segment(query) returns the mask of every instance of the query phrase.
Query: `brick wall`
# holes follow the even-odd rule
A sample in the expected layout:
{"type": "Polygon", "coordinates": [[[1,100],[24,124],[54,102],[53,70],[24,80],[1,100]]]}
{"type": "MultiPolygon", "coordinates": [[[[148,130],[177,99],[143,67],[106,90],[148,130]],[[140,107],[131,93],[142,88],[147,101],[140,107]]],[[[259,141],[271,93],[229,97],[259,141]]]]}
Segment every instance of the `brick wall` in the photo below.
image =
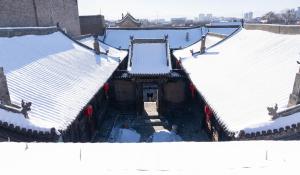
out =
{"type": "Polygon", "coordinates": [[[179,103],[183,102],[185,99],[185,83],[182,81],[178,81],[176,82],[170,82],[164,85],[164,99],[169,102],[178,104],[179,103]]]}
{"type": "Polygon", "coordinates": [[[56,25],[57,22],[59,22],[61,27],[66,29],[68,34],[75,36],[80,34],[80,30],[77,0],[24,0],[0,0],[0,8],[1,6],[0,15],[0,27],[37,27],[35,26],[43,27],[56,25]]]}
{"type": "Polygon", "coordinates": [[[271,130],[253,133],[248,133],[246,134],[243,132],[242,131],[236,140],[299,140],[300,138],[300,123],[298,123],[290,126],[282,127],[278,129],[271,130]]]}
{"type": "Polygon", "coordinates": [[[7,105],[11,103],[10,101],[10,97],[7,84],[6,75],[5,77],[3,67],[0,67],[0,103],[3,104],[7,105]]]}
{"type": "Polygon", "coordinates": [[[300,25],[285,25],[267,24],[246,24],[244,25],[245,29],[250,30],[259,30],[266,31],[279,34],[300,34],[300,25]]]}
{"type": "Polygon", "coordinates": [[[12,37],[16,36],[31,35],[45,35],[53,33],[58,31],[56,26],[52,26],[54,27],[42,27],[36,28],[37,27],[32,28],[28,27],[21,28],[23,27],[13,28],[4,28],[0,29],[0,37],[12,37]]]}
{"type": "Polygon", "coordinates": [[[80,21],[81,34],[83,35],[88,34],[94,34],[103,35],[104,33],[105,27],[105,23],[104,16],[100,15],[96,15],[92,16],[81,16],[79,17],[80,21]]]}

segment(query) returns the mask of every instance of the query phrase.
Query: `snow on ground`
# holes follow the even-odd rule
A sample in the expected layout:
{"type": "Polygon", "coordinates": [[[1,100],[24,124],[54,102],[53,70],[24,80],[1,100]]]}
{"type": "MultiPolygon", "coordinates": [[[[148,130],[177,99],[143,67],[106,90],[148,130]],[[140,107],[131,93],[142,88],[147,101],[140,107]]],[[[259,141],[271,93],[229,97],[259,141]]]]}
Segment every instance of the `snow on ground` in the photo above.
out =
{"type": "Polygon", "coordinates": [[[140,141],[141,135],[134,130],[132,129],[131,129],[116,128],[112,129],[109,140],[110,142],[123,143],[138,143],[140,141]]]}
{"type": "Polygon", "coordinates": [[[91,51],[80,46],[66,37],[60,31],[49,35],[37,36],[30,35],[21,37],[5,38],[0,38],[0,66],[3,66],[6,74],[11,99],[13,103],[20,104],[21,100],[32,102],[31,112],[29,110],[29,120],[25,120],[23,116],[15,115],[1,110],[0,120],[17,125],[21,127],[37,130],[48,130],[53,127],[57,129],[65,129],[76,117],[82,109],[98,91],[107,80],[120,63],[115,58],[122,59],[126,56],[126,52],[114,55],[107,56],[103,55],[97,56],[91,51]]]}
{"type": "Polygon", "coordinates": [[[286,107],[290,93],[292,92],[295,75],[299,68],[296,62],[299,58],[300,35],[283,35],[262,31],[252,31],[243,29],[235,35],[216,46],[210,49],[204,55],[190,56],[182,61],[183,66],[187,71],[191,79],[199,91],[214,110],[218,116],[231,131],[237,131],[245,129],[247,132],[254,131],[260,131],[268,128],[272,128],[289,125],[300,121],[299,114],[271,121],[271,116],[268,115],[267,107],[273,107],[277,102],[281,109],[286,107]]]}
{"type": "Polygon", "coordinates": [[[170,45],[170,48],[175,49],[173,48],[187,47],[200,40],[202,36],[202,28],[200,27],[198,28],[176,29],[138,29],[140,30],[132,29],[133,30],[127,29],[109,29],[109,27],[106,31],[106,35],[104,41],[104,43],[106,43],[117,48],[121,47],[123,49],[128,49],[130,44],[130,36],[132,36],[136,39],[163,39],[167,34],[168,36],[169,41],[170,45]],[[188,39],[186,38],[187,34],[188,32],[188,39]]]}
{"type": "Polygon", "coordinates": [[[132,65],[128,69],[129,72],[133,74],[163,74],[170,73],[171,69],[171,64],[169,58],[169,54],[168,49],[166,43],[135,43],[133,44],[133,48],[131,51],[132,58],[131,59],[132,65]],[[168,62],[169,60],[169,65],[167,64],[168,62]]]}
{"type": "Polygon", "coordinates": [[[153,143],[154,142],[175,142],[182,141],[182,138],[173,131],[163,130],[156,132],[151,136],[150,137],[153,143]]]}
{"type": "Polygon", "coordinates": [[[27,143],[0,143],[0,157],[1,171],[4,174],[29,174],[33,175],[48,174],[66,174],[87,174],[91,173],[116,175],[117,174],[145,174],[149,175],[158,174],[220,174],[224,175],[257,174],[298,174],[300,152],[299,150],[300,142],[287,142],[249,141],[247,142],[223,142],[213,143],[205,142],[199,143],[191,142],[157,143],[149,143],[131,144],[119,143],[111,144],[107,143],[99,144],[79,144],[27,143]]]}

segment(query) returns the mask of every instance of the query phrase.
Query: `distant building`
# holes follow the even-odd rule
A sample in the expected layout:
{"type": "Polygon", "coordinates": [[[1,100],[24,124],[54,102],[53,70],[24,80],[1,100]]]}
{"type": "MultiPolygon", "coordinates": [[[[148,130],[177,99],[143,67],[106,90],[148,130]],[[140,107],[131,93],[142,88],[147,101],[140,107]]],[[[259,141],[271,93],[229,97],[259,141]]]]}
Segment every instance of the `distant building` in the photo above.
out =
{"type": "Polygon", "coordinates": [[[296,15],[296,17],[300,19],[300,7],[298,7],[296,15]]]}
{"type": "Polygon", "coordinates": [[[180,18],[171,18],[171,24],[175,26],[184,26],[186,22],[187,19],[184,17],[180,18]]]}
{"type": "Polygon", "coordinates": [[[78,5],[77,0],[53,0],[49,1],[31,0],[1,0],[0,3],[1,10],[0,11],[0,27],[42,27],[55,26],[58,22],[62,28],[67,31],[68,34],[75,35],[80,35],[80,30],[78,9],[78,5]]]}
{"type": "Polygon", "coordinates": [[[205,14],[199,14],[199,21],[204,21],[205,19],[205,14]]]}
{"type": "Polygon", "coordinates": [[[211,21],[213,19],[213,15],[211,14],[199,14],[199,21],[211,21]]]}
{"type": "Polygon", "coordinates": [[[214,17],[213,16],[212,14],[207,14],[207,16],[206,16],[208,20],[210,20],[214,17]]]}
{"type": "Polygon", "coordinates": [[[105,23],[104,16],[102,15],[94,15],[92,16],[81,16],[79,17],[80,21],[81,34],[83,35],[88,34],[94,34],[103,35],[105,27],[105,23]]]}
{"type": "Polygon", "coordinates": [[[248,12],[244,14],[244,20],[249,21],[251,21],[253,18],[253,12],[248,12]]]}
{"type": "Polygon", "coordinates": [[[122,15],[122,19],[116,22],[116,26],[118,27],[125,28],[134,28],[141,27],[142,23],[138,20],[133,17],[130,13],[127,13],[125,16],[125,18],[123,14],[122,15]]]}

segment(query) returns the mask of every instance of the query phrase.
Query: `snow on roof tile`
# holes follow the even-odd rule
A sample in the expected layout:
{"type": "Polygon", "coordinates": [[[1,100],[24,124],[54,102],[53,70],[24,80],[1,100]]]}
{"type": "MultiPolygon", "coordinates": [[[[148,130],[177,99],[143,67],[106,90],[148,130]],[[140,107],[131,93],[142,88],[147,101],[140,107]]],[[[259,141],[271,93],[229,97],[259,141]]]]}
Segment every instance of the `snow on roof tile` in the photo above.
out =
{"type": "Polygon", "coordinates": [[[147,39],[160,38],[164,38],[167,34],[168,36],[171,50],[172,49],[179,48],[183,48],[191,45],[195,43],[201,39],[202,35],[202,31],[201,27],[197,27],[199,28],[189,28],[175,29],[177,28],[171,29],[145,29],[141,28],[137,29],[128,29],[112,28],[108,28],[106,29],[106,33],[104,38],[104,42],[116,48],[128,49],[130,44],[130,37],[132,36],[135,38],[143,38],[147,39]]]}
{"type": "Polygon", "coordinates": [[[170,73],[171,70],[170,55],[169,49],[167,41],[157,42],[153,43],[149,42],[145,41],[147,42],[138,43],[134,43],[133,41],[133,45],[130,51],[130,55],[131,57],[129,61],[128,68],[129,73],[134,74],[139,74],[143,75],[156,74],[154,75],[161,74],[165,74],[170,73]]]}
{"type": "Polygon", "coordinates": [[[0,120],[17,125],[24,128],[46,131],[53,127],[59,130],[64,129],[73,121],[82,109],[98,91],[111,75],[120,63],[115,58],[123,59],[127,55],[126,51],[117,52],[116,50],[107,56],[103,55],[97,56],[91,51],[82,47],[59,32],[48,35],[38,36],[27,36],[8,38],[0,38],[0,66],[3,66],[5,71],[12,102],[18,105],[23,100],[32,102],[31,112],[29,110],[29,120],[25,120],[23,116],[7,112],[0,109],[0,120]]]}
{"type": "Polygon", "coordinates": [[[284,127],[288,124],[292,124],[300,121],[299,113],[272,121],[272,117],[268,115],[267,106],[273,106],[276,102],[281,109],[286,107],[290,93],[292,92],[294,81],[294,76],[300,67],[295,63],[299,56],[300,35],[283,35],[260,31],[250,31],[243,29],[230,38],[210,49],[203,55],[191,56],[183,53],[176,55],[177,58],[186,56],[187,58],[182,60],[183,66],[189,75],[192,81],[205,99],[215,112],[219,118],[226,126],[231,131],[237,131],[244,130],[248,132],[262,131],[270,128],[272,129],[280,127],[284,127]]]}

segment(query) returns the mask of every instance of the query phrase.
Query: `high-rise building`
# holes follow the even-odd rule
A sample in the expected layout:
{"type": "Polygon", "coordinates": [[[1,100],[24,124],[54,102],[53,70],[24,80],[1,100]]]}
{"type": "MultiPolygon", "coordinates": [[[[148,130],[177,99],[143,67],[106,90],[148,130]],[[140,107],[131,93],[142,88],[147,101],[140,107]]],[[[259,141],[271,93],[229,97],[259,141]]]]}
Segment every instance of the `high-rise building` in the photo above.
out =
{"type": "Polygon", "coordinates": [[[204,21],[205,19],[205,14],[199,14],[199,21],[204,21]]]}
{"type": "Polygon", "coordinates": [[[253,12],[248,12],[244,14],[244,19],[247,21],[249,21],[253,19],[253,12]]]}
{"type": "Polygon", "coordinates": [[[300,18],[300,7],[298,7],[296,14],[297,18],[300,18]]]}
{"type": "Polygon", "coordinates": [[[208,20],[210,20],[214,17],[213,16],[212,14],[207,14],[207,16],[206,16],[208,20]]]}

